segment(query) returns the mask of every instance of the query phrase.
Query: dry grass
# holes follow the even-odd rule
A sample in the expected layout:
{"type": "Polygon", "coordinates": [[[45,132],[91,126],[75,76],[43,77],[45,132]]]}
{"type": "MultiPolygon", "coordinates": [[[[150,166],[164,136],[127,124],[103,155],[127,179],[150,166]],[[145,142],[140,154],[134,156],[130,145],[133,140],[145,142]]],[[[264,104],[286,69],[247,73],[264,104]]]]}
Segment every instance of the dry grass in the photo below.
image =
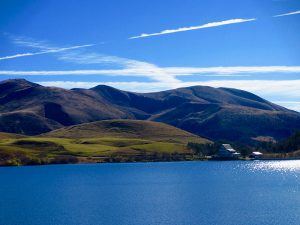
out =
{"type": "Polygon", "coordinates": [[[136,139],[144,139],[148,140],[168,142],[173,143],[180,143],[185,144],[189,142],[204,143],[208,143],[209,141],[205,139],[190,133],[166,124],[155,122],[149,121],[127,120],[107,120],[105,121],[101,121],[77,125],[59,129],[42,135],[40,136],[45,137],[72,138],[91,138],[108,137],[136,139]]]}

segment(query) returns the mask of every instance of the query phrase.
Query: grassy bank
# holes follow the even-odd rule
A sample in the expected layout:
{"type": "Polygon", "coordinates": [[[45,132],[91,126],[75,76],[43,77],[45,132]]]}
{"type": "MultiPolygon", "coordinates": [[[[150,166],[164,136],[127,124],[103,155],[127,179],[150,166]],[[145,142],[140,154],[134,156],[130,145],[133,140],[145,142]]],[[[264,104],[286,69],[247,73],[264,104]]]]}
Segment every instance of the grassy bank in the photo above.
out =
{"type": "Polygon", "coordinates": [[[176,143],[138,139],[116,138],[112,137],[81,139],[57,138],[31,137],[14,139],[10,138],[0,140],[0,165],[29,165],[40,164],[63,163],[92,162],[112,162],[147,161],[160,161],[183,160],[187,160],[191,158],[191,152],[189,151],[184,143],[176,143]]]}

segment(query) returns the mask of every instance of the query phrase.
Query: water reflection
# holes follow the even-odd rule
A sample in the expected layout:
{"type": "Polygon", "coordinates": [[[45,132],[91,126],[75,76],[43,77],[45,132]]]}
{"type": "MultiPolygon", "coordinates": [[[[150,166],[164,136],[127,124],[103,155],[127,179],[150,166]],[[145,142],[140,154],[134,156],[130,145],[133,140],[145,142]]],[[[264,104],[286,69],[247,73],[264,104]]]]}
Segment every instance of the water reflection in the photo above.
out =
{"type": "Polygon", "coordinates": [[[282,160],[280,161],[255,161],[251,163],[247,164],[247,167],[252,170],[255,171],[276,171],[283,172],[300,171],[300,160],[282,160]]]}

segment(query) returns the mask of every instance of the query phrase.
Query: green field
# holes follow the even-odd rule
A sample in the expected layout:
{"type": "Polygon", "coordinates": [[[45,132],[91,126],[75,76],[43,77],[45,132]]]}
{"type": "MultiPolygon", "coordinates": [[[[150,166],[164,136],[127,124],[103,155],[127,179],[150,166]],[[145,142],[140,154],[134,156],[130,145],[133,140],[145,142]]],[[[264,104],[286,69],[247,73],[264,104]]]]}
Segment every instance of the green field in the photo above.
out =
{"type": "Polygon", "coordinates": [[[120,161],[142,161],[137,158],[143,158],[147,161],[147,156],[150,158],[155,156],[156,158],[171,157],[177,155],[188,155],[190,153],[185,144],[136,139],[116,138],[112,137],[81,139],[51,138],[35,137],[27,137],[29,138],[9,139],[0,139],[0,159],[3,165],[43,164],[54,163],[60,163],[60,159],[64,163],[71,162],[91,162],[120,161]]]}
{"type": "Polygon", "coordinates": [[[38,136],[30,137],[12,134],[0,133],[0,165],[24,165],[39,164],[62,163],[95,162],[161,161],[182,160],[189,159],[192,155],[190,150],[186,147],[188,142],[207,143],[210,141],[165,124],[146,121],[122,120],[110,120],[84,124],[68,127],[38,136]]]}

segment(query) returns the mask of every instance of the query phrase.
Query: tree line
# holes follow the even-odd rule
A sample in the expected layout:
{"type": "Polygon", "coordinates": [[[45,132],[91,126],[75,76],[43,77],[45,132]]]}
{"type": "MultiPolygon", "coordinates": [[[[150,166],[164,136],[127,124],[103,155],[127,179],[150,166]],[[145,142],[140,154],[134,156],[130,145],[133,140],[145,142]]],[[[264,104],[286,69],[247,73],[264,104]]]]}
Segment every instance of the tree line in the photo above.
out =
{"type": "Polygon", "coordinates": [[[222,144],[222,143],[226,143],[231,144],[231,146],[240,152],[243,157],[250,155],[254,151],[259,151],[265,153],[290,153],[295,151],[300,150],[300,131],[297,131],[292,135],[288,138],[277,142],[255,142],[255,144],[251,146],[249,145],[244,145],[240,143],[218,141],[213,143],[207,144],[202,144],[190,142],[187,144],[187,148],[191,150],[195,154],[201,157],[211,156],[216,155],[222,144]]]}

